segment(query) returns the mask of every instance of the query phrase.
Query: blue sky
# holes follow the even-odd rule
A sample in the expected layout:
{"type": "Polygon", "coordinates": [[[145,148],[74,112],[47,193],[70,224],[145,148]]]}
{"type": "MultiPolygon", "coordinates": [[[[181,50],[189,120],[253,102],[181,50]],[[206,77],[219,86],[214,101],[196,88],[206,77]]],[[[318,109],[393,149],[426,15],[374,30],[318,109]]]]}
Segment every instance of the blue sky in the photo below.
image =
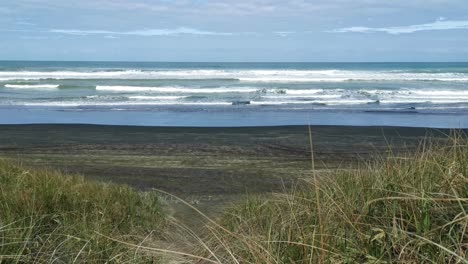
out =
{"type": "Polygon", "coordinates": [[[124,61],[468,61],[468,0],[317,0],[313,1],[299,0],[284,1],[276,0],[83,0],[76,1],[57,0],[2,0],[0,4],[0,60],[101,60],[124,61]]]}

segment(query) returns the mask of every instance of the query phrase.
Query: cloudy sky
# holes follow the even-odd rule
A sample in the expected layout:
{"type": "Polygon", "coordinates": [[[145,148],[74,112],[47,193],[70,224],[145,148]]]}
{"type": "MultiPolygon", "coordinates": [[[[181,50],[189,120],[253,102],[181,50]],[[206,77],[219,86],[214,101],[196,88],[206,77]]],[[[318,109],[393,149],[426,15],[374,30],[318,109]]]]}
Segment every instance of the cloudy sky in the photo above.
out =
{"type": "Polygon", "coordinates": [[[74,0],[1,0],[0,5],[0,60],[102,60],[125,61],[468,61],[468,0],[289,0],[74,0]]]}

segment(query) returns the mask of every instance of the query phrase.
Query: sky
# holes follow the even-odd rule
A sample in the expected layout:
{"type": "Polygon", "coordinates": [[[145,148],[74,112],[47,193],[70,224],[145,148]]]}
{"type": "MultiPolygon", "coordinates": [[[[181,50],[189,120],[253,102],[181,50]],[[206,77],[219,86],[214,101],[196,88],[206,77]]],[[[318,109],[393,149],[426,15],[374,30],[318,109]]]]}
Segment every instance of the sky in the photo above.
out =
{"type": "Polygon", "coordinates": [[[468,61],[468,0],[289,0],[64,0],[0,0],[0,60],[64,60],[119,61],[205,61],[314,62],[417,61],[468,61]]]}

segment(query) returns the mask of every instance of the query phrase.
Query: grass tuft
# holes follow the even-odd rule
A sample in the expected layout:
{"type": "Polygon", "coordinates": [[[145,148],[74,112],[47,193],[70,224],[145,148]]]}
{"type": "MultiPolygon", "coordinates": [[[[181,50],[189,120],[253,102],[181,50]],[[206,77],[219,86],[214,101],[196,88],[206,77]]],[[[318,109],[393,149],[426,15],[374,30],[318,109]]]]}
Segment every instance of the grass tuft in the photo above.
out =
{"type": "Polygon", "coordinates": [[[132,243],[139,243],[150,231],[155,237],[163,232],[166,222],[160,198],[154,193],[144,193],[138,192],[127,186],[94,182],[77,176],[65,176],[58,172],[49,170],[29,170],[9,161],[0,160],[0,262],[17,263],[71,263],[135,262],[150,262],[158,260],[155,256],[147,254],[134,254],[135,249],[109,239],[105,236],[132,243]]]}

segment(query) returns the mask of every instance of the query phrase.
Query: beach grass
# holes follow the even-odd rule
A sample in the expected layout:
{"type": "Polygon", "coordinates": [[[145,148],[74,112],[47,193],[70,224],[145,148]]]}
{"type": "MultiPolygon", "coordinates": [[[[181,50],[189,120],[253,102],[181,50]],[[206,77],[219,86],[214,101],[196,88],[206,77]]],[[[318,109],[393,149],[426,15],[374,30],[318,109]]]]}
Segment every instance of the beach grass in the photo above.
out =
{"type": "Polygon", "coordinates": [[[390,145],[386,155],[376,155],[371,159],[352,164],[348,167],[325,170],[315,169],[314,149],[311,148],[311,170],[292,186],[285,186],[283,192],[252,194],[225,209],[219,217],[209,216],[181,198],[180,202],[196,213],[191,216],[204,220],[205,227],[194,230],[186,226],[183,219],[175,219],[161,197],[179,198],[163,191],[141,192],[127,186],[100,182],[45,169],[29,169],[11,161],[0,160],[0,263],[218,263],[468,263],[468,142],[465,135],[454,133],[449,139],[427,138],[417,150],[412,149],[405,153],[400,150],[393,155],[390,145]]]}
{"type": "Polygon", "coordinates": [[[205,245],[199,251],[217,263],[468,263],[468,142],[459,135],[454,135],[449,143],[423,142],[417,152],[375,158],[352,169],[338,171],[326,176],[315,175],[302,180],[289,192],[250,197],[245,201],[226,210],[220,221],[214,223],[209,220],[205,245]]]}
{"type": "Polygon", "coordinates": [[[163,233],[166,223],[161,199],[157,194],[149,192],[138,192],[128,186],[94,182],[78,176],[68,176],[52,170],[29,170],[11,161],[0,160],[0,263],[77,263],[136,262],[146,263],[159,260],[157,256],[141,253],[135,255],[135,249],[110,239],[111,238],[138,244],[145,240],[149,241],[163,233]]]}

